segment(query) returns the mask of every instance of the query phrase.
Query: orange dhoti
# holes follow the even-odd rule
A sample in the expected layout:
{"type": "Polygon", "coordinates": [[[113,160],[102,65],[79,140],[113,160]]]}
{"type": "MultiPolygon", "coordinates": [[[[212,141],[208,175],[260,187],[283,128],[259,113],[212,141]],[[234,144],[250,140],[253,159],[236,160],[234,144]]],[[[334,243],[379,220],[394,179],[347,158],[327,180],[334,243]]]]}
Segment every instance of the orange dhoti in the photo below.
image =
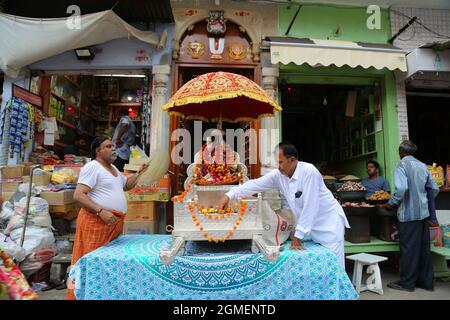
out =
{"type": "MultiPolygon", "coordinates": [[[[118,222],[112,225],[106,223],[98,216],[83,209],[81,209],[78,215],[76,229],[73,252],[72,254],[71,267],[82,257],[88,253],[97,249],[107,244],[122,234],[124,221],[123,217],[118,217],[118,222]]],[[[67,300],[75,300],[73,288],[69,288],[71,282],[69,279],[66,297],[67,300]]]]}

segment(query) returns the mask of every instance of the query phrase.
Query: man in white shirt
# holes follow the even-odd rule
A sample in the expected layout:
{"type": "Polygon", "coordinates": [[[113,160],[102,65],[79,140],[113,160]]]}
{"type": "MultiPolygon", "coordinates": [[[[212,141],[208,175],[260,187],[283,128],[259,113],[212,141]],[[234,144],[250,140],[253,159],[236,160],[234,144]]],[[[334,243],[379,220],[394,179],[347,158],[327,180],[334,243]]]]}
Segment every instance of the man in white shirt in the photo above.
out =
{"type": "MultiPolygon", "coordinates": [[[[119,171],[113,164],[117,157],[115,148],[111,140],[105,137],[96,137],[91,145],[91,151],[95,159],[84,166],[81,170],[74,196],[74,200],[82,207],[78,215],[74,245],[71,264],[73,265],[84,255],[100,247],[105,245],[122,234],[124,216],[127,210],[127,202],[124,191],[130,190],[136,186],[138,179],[141,174],[149,165],[144,165],[138,173],[126,178],[119,171]]],[[[72,288],[69,288],[69,281],[66,299],[72,300],[75,299],[72,288]]]]}
{"type": "Polygon", "coordinates": [[[280,143],[277,148],[279,168],[257,179],[251,180],[230,190],[221,200],[219,204],[220,209],[225,208],[230,200],[240,197],[247,197],[260,192],[277,189],[284,195],[296,219],[297,224],[294,232],[291,236],[291,250],[303,250],[302,241],[307,235],[314,241],[333,251],[337,255],[339,264],[345,270],[344,241],[345,227],[350,228],[344,212],[341,206],[325,185],[321,174],[312,164],[298,161],[298,152],[292,144],[280,143]]]}

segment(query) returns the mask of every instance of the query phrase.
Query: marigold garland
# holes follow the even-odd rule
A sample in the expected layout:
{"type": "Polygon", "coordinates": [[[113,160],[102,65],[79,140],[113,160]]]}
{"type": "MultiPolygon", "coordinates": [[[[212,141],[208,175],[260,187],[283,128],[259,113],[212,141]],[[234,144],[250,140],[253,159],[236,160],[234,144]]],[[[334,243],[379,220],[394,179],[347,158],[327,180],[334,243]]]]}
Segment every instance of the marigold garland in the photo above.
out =
{"type": "MultiPolygon", "coordinates": [[[[205,214],[209,218],[207,219],[212,219],[219,220],[220,218],[225,219],[225,211],[228,217],[232,214],[237,212],[232,212],[232,210],[229,206],[226,210],[219,210],[220,216],[216,214],[213,216],[212,213],[205,213],[201,211],[203,206],[198,207],[198,202],[194,202],[194,205],[189,205],[188,208],[191,213],[192,219],[194,223],[199,229],[200,231],[204,231],[204,228],[199,221],[197,214],[194,212],[196,208],[198,212],[205,214]]],[[[210,235],[208,232],[204,232],[203,236],[210,242],[214,242],[216,243],[220,242],[224,242],[230,238],[241,223],[246,211],[247,207],[247,203],[241,200],[239,210],[239,214],[237,218],[235,223],[232,228],[225,237],[220,238],[220,239],[210,235]]]]}
{"type": "MultiPolygon", "coordinates": [[[[202,164],[196,164],[193,178],[189,182],[188,187],[183,191],[181,195],[175,196],[171,199],[174,202],[183,202],[191,187],[194,183],[201,184],[211,184],[211,182],[202,177],[207,174],[218,178],[213,184],[219,185],[222,184],[232,184],[237,181],[243,182],[243,175],[239,172],[231,173],[230,159],[226,156],[232,154],[234,162],[236,159],[235,154],[229,152],[225,154],[223,148],[219,147],[217,156],[225,155],[226,161],[226,165],[222,163],[222,159],[217,159],[215,152],[213,150],[212,159],[212,163],[206,163],[204,160],[204,153],[206,145],[203,145],[201,152],[202,164]]],[[[241,200],[239,208],[235,207],[228,207],[224,210],[219,210],[211,208],[206,208],[203,206],[199,206],[199,203],[192,198],[193,204],[189,204],[188,207],[195,225],[201,231],[206,231],[198,219],[197,213],[202,214],[210,220],[214,219],[215,220],[224,219],[237,213],[238,215],[232,228],[225,237],[218,238],[211,235],[207,232],[203,232],[203,236],[210,242],[224,242],[232,237],[235,231],[241,223],[247,208],[247,203],[241,200]]]]}

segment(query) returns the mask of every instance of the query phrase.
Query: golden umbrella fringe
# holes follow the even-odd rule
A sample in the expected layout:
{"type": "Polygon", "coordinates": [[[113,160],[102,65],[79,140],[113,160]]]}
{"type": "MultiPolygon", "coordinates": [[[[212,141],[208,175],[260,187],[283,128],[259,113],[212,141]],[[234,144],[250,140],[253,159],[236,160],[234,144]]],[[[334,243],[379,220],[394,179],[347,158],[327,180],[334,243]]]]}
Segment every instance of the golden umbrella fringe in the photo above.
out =
{"type": "Polygon", "coordinates": [[[208,122],[217,122],[221,120],[225,122],[235,123],[242,122],[249,122],[262,119],[262,118],[269,117],[273,117],[273,114],[270,113],[262,114],[256,118],[250,117],[240,117],[233,120],[228,118],[224,118],[220,119],[219,117],[208,119],[200,115],[192,115],[186,116],[182,113],[175,111],[169,111],[169,115],[174,116],[178,116],[182,118],[182,119],[191,120],[198,120],[208,122]]]}
{"type": "Polygon", "coordinates": [[[267,103],[274,107],[275,110],[282,111],[282,108],[269,97],[262,96],[262,95],[249,92],[233,92],[217,93],[209,94],[205,96],[192,97],[188,97],[180,99],[175,100],[171,99],[166,104],[162,106],[162,110],[166,111],[170,111],[169,109],[173,107],[197,103],[199,104],[205,102],[217,101],[217,100],[237,98],[237,97],[244,96],[262,102],[267,103]]]}

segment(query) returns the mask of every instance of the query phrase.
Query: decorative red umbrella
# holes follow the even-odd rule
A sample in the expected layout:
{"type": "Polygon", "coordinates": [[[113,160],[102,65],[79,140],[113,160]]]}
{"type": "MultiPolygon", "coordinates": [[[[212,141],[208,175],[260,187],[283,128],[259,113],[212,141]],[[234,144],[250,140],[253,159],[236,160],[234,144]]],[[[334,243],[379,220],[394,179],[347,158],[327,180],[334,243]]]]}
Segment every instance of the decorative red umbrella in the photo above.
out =
{"type": "Polygon", "coordinates": [[[268,95],[259,85],[247,78],[241,75],[221,71],[201,75],[191,80],[182,86],[169,100],[162,108],[170,114],[180,116],[187,119],[194,119],[206,121],[225,121],[229,122],[252,121],[267,116],[273,116],[276,111],[282,111],[281,107],[272,99],[268,95]]]}

